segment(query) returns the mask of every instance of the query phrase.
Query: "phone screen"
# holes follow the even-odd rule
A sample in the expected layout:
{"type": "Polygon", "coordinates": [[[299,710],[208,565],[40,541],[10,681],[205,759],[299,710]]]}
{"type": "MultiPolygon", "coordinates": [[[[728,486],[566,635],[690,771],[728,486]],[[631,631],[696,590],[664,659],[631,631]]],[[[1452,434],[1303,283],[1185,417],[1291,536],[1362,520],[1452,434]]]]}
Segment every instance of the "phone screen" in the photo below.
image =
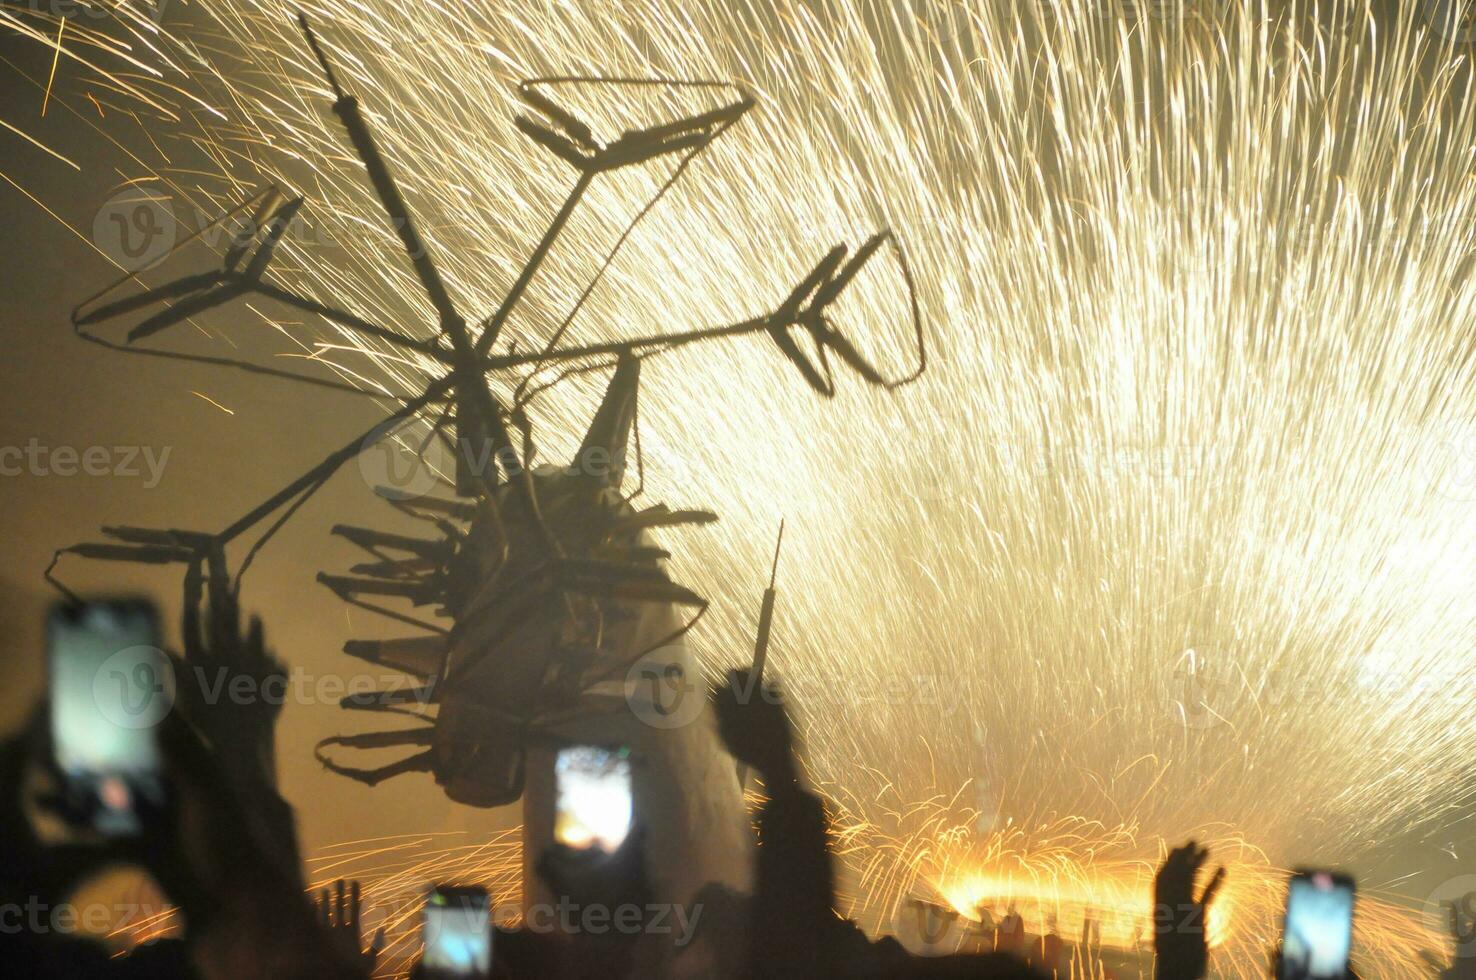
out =
{"type": "Polygon", "coordinates": [[[172,702],[171,667],[160,649],[156,611],[147,602],[127,600],[63,605],[53,609],[47,624],[51,742],[53,757],[63,783],[63,817],[108,836],[134,835],[141,831],[141,811],[162,806],[164,792],[161,761],[155,728],[172,702]]]}
{"type": "Polygon", "coordinates": [[[566,747],[558,753],[555,765],[556,788],[555,841],[571,848],[613,853],[623,844],[630,830],[633,816],[630,754],[626,748],[611,749],[589,746],[566,747]]]}
{"type": "Polygon", "coordinates": [[[487,977],[491,972],[491,934],[489,898],[485,889],[437,887],[430,891],[425,906],[423,968],[428,974],[438,977],[487,977]]]}
{"type": "Polygon", "coordinates": [[[1355,886],[1350,876],[1330,871],[1298,871],[1290,879],[1283,936],[1281,977],[1285,980],[1341,980],[1347,975],[1351,944],[1355,886]]]}

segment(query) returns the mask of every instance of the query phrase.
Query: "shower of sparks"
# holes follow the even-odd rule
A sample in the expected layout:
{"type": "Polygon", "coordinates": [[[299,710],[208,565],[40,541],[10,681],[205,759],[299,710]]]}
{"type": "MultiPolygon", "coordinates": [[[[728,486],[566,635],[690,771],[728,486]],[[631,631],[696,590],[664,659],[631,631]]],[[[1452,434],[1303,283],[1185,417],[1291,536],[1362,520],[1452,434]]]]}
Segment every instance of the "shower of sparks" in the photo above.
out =
{"type": "Polygon", "coordinates": [[[486,887],[496,924],[507,928],[520,922],[522,879],[522,851],[520,833],[512,831],[474,839],[465,834],[411,835],[347,843],[322,849],[308,864],[314,891],[344,878],[360,881],[363,900],[362,924],[366,946],[377,929],[386,931],[377,976],[405,975],[420,952],[422,915],[427,888],[432,884],[486,887]]]}
{"type": "MultiPolygon", "coordinates": [[[[986,913],[996,927],[1009,912],[1021,916],[1025,941],[1014,950],[1028,955],[1039,937],[1054,933],[1070,947],[1069,963],[1044,964],[1075,976],[1097,976],[1104,967],[1124,978],[1151,966],[1155,908],[1152,881],[1169,847],[1181,843],[1138,834],[1133,827],[1110,826],[1074,816],[1026,824],[1015,822],[991,831],[979,830],[980,812],[943,798],[882,804],[894,794],[862,803],[837,790],[834,811],[836,851],[854,873],[840,910],[863,921],[885,921],[906,941],[942,952],[1001,949],[1002,939],[980,925],[986,913]],[[924,928],[916,904],[919,898],[956,913],[956,919],[924,928]],[[1087,922],[1092,923],[1096,940],[1086,941],[1087,922]]],[[[1279,943],[1288,872],[1273,866],[1265,854],[1223,824],[1185,831],[1210,849],[1214,862],[1226,866],[1228,876],[1206,918],[1216,977],[1265,977],[1268,953],[1279,943]]],[[[1413,980],[1430,975],[1428,962],[1443,962],[1447,949],[1444,926],[1429,910],[1412,911],[1407,897],[1367,888],[1359,894],[1353,957],[1367,973],[1413,980]]]]}
{"type": "MultiPolygon", "coordinates": [[[[310,896],[342,879],[360,882],[362,899],[361,928],[366,949],[379,929],[385,930],[376,976],[406,976],[421,949],[423,907],[428,886],[433,883],[484,887],[488,890],[495,924],[505,927],[517,926],[521,918],[522,847],[519,833],[513,830],[483,838],[461,833],[405,835],[348,842],[323,848],[309,863],[310,896]]],[[[112,931],[109,937],[121,950],[178,933],[180,921],[174,909],[161,906],[156,898],[148,907],[156,910],[145,916],[131,917],[112,931]]]]}
{"type": "MultiPolygon", "coordinates": [[[[322,0],[304,5],[336,52],[345,87],[363,96],[386,155],[462,309],[492,309],[571,178],[512,129],[516,79],[570,73],[739,79],[760,95],[760,108],[708,152],[638,231],[575,323],[572,340],[726,322],[761,310],[832,244],[890,225],[909,249],[935,347],[935,367],[896,397],[852,386],[822,405],[757,342],[691,350],[651,363],[642,418],[648,497],[718,510],[718,530],[682,540],[674,574],[717,600],[696,639],[714,669],[747,650],[772,525],[787,514],[786,584],[770,662],[801,713],[809,762],[856,815],[844,834],[860,907],[895,913],[905,895],[1017,895],[1039,872],[1063,895],[1139,904],[1162,846],[1209,826],[1237,843],[1221,938],[1248,975],[1273,933],[1275,868],[1303,858],[1353,863],[1445,827],[1472,793],[1476,705],[1468,663],[1476,628],[1468,587],[1476,570],[1476,362],[1473,355],[1476,118],[1466,34],[1424,16],[1449,5],[1412,3],[1377,19],[1360,0],[1122,3],[653,0],[444,6],[322,0]]],[[[155,127],[160,157],[133,162],[171,187],[180,210],[232,207],[268,179],[305,191],[310,203],[277,271],[293,288],[425,335],[434,321],[328,108],[329,96],[282,0],[203,0],[174,34],[132,26],[135,49],[89,35],[93,61],[143,59],[159,76],[119,68],[102,87],[112,100],[191,107],[200,124],[155,127]]],[[[666,173],[599,182],[505,334],[524,348],[543,342],[578,297],[603,250],[666,173]]],[[[388,357],[321,324],[281,329],[348,377],[370,371],[409,392],[435,367],[388,357]]],[[[850,298],[851,331],[878,359],[907,363],[893,284],[879,278],[850,298]]],[[[594,396],[595,380],[566,384],[538,405],[545,457],[566,452],[594,396]]],[[[1428,925],[1362,903],[1366,955],[1411,963],[1428,925]]],[[[630,98],[580,110],[646,120],[671,107],[630,98]]]]}
{"type": "MultiPolygon", "coordinates": [[[[1124,980],[1152,965],[1153,881],[1164,845],[1145,849],[1131,832],[1073,819],[980,835],[968,824],[954,825],[961,812],[934,800],[911,804],[876,823],[854,816],[841,804],[834,811],[837,853],[871,880],[847,897],[843,912],[868,916],[879,902],[896,902],[891,918],[905,938],[942,952],[1011,948],[980,925],[981,909],[997,924],[1009,912],[1022,916],[1025,940],[1013,949],[1034,956],[1032,942],[1051,932],[1063,938],[1066,954],[1054,965],[1064,977],[1101,977],[1105,968],[1124,980]],[[918,914],[902,898],[920,891],[924,896],[958,914],[919,941],[918,914]],[[1097,930],[1094,943],[1084,939],[1089,920],[1097,930]]],[[[359,881],[363,900],[361,928],[364,945],[382,928],[384,936],[376,977],[405,977],[421,951],[423,902],[429,882],[479,885],[488,889],[496,925],[515,928],[521,922],[522,846],[517,830],[482,838],[464,832],[397,836],[342,843],[322,849],[309,863],[310,895],[343,879],[359,881]]],[[[1286,876],[1243,839],[1207,832],[1199,837],[1230,870],[1225,885],[1207,920],[1218,976],[1264,977],[1266,953],[1278,942],[1286,876]]],[[[1367,975],[1414,980],[1428,976],[1427,960],[1442,961],[1446,943],[1439,923],[1413,914],[1398,895],[1361,893],[1355,925],[1355,957],[1367,975]]],[[[153,894],[140,906],[158,911],[128,919],[108,937],[122,950],[179,932],[179,917],[153,894]]]]}

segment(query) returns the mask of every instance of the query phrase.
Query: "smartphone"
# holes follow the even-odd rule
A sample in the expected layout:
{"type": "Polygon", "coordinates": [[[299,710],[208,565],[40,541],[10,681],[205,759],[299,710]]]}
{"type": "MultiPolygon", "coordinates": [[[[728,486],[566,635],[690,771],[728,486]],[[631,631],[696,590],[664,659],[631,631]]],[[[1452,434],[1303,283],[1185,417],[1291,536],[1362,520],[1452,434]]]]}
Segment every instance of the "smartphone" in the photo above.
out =
{"type": "Polygon", "coordinates": [[[153,605],[143,600],[119,599],[57,605],[50,613],[46,628],[49,682],[50,752],[61,784],[57,806],[64,821],[111,838],[140,834],[148,814],[163,807],[165,783],[156,730],[173,701],[172,667],[159,646],[158,614],[153,605]]]}
{"type": "Polygon", "coordinates": [[[633,816],[631,759],[628,748],[607,748],[592,746],[574,746],[560,749],[555,762],[556,794],[554,836],[556,842],[575,849],[610,854],[619,849],[630,832],[633,816]]]}
{"type": "Polygon", "coordinates": [[[1279,977],[1283,980],[1342,980],[1347,976],[1351,946],[1354,902],[1356,890],[1352,876],[1335,871],[1298,869],[1290,879],[1286,905],[1279,977]]]}
{"type": "Polygon", "coordinates": [[[428,976],[440,978],[477,978],[490,976],[492,948],[492,935],[489,898],[485,888],[437,886],[429,891],[424,909],[422,968],[428,976]]]}

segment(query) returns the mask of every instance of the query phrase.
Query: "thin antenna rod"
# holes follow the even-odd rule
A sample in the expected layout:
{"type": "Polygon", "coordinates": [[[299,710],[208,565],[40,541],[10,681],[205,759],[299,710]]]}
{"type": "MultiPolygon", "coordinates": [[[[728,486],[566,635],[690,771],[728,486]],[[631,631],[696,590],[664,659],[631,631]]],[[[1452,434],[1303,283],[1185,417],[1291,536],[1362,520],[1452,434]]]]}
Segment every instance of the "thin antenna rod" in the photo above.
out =
{"type": "MultiPolygon", "coordinates": [[[[781,519],[768,588],[764,591],[755,641],[754,653],[749,682],[750,696],[762,696],[762,685],[767,656],[776,596],[776,584],[777,570],[784,530],[784,520],[781,519]]],[[[740,793],[746,784],[748,769],[747,765],[739,764],[737,774],[740,793]]]]}
{"type": "Polygon", "coordinates": [[[315,34],[310,25],[305,12],[299,11],[298,16],[298,21],[312,52],[319,63],[328,82],[334,93],[336,99],[342,100],[344,93],[329,62],[320,46],[315,34]]]}
{"type": "Polygon", "coordinates": [[[756,633],[752,671],[754,683],[761,685],[766,664],[774,607],[777,594],[776,589],[777,566],[783,537],[784,523],[782,519],[780,526],[771,573],[771,580],[763,595],[758,626],[756,633]]]}
{"type": "Polygon", "coordinates": [[[777,576],[777,570],[782,544],[785,523],[783,518],[781,518],[771,571],[771,576],[769,586],[771,590],[775,588],[777,576]]]}

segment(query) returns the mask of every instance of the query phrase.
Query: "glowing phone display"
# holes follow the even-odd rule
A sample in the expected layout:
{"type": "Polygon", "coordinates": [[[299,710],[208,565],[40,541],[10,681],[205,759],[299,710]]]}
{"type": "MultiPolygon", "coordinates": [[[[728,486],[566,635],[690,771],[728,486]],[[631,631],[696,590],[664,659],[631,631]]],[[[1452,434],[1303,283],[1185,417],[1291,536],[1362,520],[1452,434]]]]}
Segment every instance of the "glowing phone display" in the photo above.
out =
{"type": "Polygon", "coordinates": [[[1290,878],[1285,916],[1280,977],[1284,980],[1341,980],[1347,975],[1351,948],[1355,885],[1351,876],[1331,871],[1299,870],[1290,878]]]}
{"type": "Polygon", "coordinates": [[[456,888],[440,886],[432,889],[428,895],[424,910],[424,949],[421,966],[429,975],[437,977],[485,977],[490,975],[492,947],[489,898],[485,888],[456,888]]]}
{"type": "Polygon", "coordinates": [[[555,762],[556,800],[554,835],[556,842],[572,848],[612,853],[621,847],[629,833],[633,820],[632,777],[629,750],[622,748],[613,749],[588,746],[562,748],[555,762]]]}
{"type": "Polygon", "coordinates": [[[156,728],[173,703],[172,673],[168,659],[158,646],[157,614],[149,603],[131,600],[112,600],[63,605],[52,610],[47,626],[51,742],[53,758],[63,782],[63,806],[67,819],[110,837],[140,833],[140,811],[162,806],[164,790],[156,728]]]}

